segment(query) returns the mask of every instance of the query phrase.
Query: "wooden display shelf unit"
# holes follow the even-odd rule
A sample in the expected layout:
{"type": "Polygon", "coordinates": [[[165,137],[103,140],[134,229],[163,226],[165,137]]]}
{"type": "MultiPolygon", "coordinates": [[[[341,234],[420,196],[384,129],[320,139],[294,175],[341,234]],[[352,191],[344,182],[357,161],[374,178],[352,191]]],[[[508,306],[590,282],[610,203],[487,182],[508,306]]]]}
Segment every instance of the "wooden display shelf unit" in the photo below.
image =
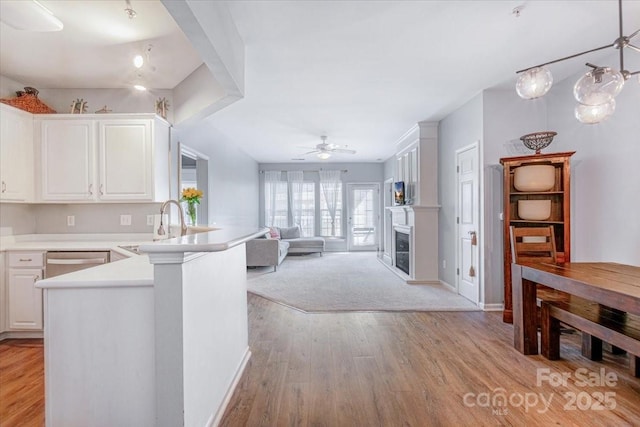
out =
{"type": "Polygon", "coordinates": [[[553,226],[557,253],[557,262],[570,262],[570,158],[576,152],[563,152],[561,153],[539,154],[535,155],[501,158],[500,162],[503,166],[503,190],[504,194],[503,205],[504,285],[504,303],[503,322],[513,323],[511,266],[512,258],[510,236],[510,226],[525,227],[553,226]],[[549,164],[555,166],[555,184],[549,191],[521,192],[514,187],[514,172],[519,166],[549,164]],[[544,200],[551,199],[551,215],[549,219],[541,221],[534,221],[522,219],[518,216],[518,200],[544,200]]]}

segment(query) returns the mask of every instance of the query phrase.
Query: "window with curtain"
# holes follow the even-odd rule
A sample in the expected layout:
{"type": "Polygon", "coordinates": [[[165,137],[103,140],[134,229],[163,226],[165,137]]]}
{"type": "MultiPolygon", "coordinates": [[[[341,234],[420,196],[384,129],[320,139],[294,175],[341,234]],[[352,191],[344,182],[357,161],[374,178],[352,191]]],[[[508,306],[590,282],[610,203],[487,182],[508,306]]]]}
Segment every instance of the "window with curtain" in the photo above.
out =
{"type": "Polygon", "coordinates": [[[320,177],[320,235],[326,237],[343,237],[342,226],[342,188],[341,173],[339,170],[319,171],[320,177]]]}
{"type": "Polygon", "coordinates": [[[304,181],[303,171],[286,171],[286,179],[281,179],[285,174],[281,171],[265,171],[264,186],[265,226],[285,227],[299,225],[303,236],[343,237],[343,184],[341,180],[341,171],[336,170],[332,171],[320,171],[320,181],[318,186],[316,181],[304,181]]]}
{"type": "Polygon", "coordinates": [[[287,181],[282,180],[282,171],[265,171],[264,189],[265,205],[265,226],[287,227],[289,222],[288,213],[288,188],[287,181]]]}
{"type": "Polygon", "coordinates": [[[315,186],[313,182],[304,182],[304,175],[302,171],[290,171],[286,173],[289,186],[290,216],[290,224],[300,226],[302,236],[315,236],[315,186]]]}

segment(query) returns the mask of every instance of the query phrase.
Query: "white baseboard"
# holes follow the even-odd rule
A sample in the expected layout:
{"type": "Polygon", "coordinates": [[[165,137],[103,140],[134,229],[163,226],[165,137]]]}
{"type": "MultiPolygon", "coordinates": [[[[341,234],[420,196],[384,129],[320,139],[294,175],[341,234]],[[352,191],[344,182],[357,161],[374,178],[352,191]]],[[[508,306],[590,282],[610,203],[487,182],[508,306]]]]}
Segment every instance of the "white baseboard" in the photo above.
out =
{"type": "Polygon", "coordinates": [[[43,338],[43,331],[6,331],[1,333],[0,334],[0,341],[7,339],[39,339],[43,338]]]}
{"type": "Polygon", "coordinates": [[[250,358],[252,354],[248,346],[244,355],[237,369],[231,384],[225,395],[223,400],[217,412],[207,421],[206,426],[209,427],[217,427],[219,424],[224,414],[234,392],[242,376],[250,358]]]}
{"type": "Polygon", "coordinates": [[[408,284],[415,285],[437,285],[441,284],[440,280],[418,280],[406,279],[406,283],[408,284]]]}
{"type": "Polygon", "coordinates": [[[483,311],[503,311],[504,309],[504,304],[498,303],[488,304],[480,303],[479,306],[483,311]]]}
{"type": "Polygon", "coordinates": [[[439,283],[444,286],[451,290],[453,292],[457,292],[456,287],[442,280],[440,280],[439,283]]]}

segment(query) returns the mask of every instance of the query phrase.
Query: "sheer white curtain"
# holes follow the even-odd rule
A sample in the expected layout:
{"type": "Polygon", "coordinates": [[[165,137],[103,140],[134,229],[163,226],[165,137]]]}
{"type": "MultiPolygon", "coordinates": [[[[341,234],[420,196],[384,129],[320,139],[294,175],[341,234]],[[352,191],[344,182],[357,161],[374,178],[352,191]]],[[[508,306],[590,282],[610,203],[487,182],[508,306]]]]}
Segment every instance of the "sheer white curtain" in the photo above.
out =
{"type": "Polygon", "coordinates": [[[336,210],[339,203],[338,197],[342,196],[341,188],[342,184],[341,179],[341,170],[319,170],[320,180],[320,188],[324,198],[331,220],[331,236],[336,236],[336,210]]]}
{"type": "Polygon", "coordinates": [[[287,180],[289,184],[289,211],[291,215],[291,225],[296,225],[301,226],[303,211],[303,194],[304,176],[303,171],[287,171],[287,180]]]}
{"type": "Polygon", "coordinates": [[[282,171],[265,171],[264,187],[265,213],[265,226],[287,227],[288,223],[287,212],[287,183],[281,179],[282,175],[282,171]]]}

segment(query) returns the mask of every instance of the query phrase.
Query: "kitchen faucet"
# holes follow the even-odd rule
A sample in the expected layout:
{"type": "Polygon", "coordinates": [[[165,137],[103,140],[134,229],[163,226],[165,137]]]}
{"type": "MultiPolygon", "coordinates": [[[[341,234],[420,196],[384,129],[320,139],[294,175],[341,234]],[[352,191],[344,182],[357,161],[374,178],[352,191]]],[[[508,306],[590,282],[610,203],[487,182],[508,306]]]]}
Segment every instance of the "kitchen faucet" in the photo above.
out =
{"type": "Polygon", "coordinates": [[[186,235],[187,231],[187,227],[185,223],[182,207],[178,201],[172,199],[165,201],[162,205],[160,209],[160,224],[156,234],[161,235],[165,235],[166,233],[163,224],[163,218],[164,212],[168,204],[173,203],[178,207],[179,217],[180,217],[181,233],[182,236],[186,235]]]}

